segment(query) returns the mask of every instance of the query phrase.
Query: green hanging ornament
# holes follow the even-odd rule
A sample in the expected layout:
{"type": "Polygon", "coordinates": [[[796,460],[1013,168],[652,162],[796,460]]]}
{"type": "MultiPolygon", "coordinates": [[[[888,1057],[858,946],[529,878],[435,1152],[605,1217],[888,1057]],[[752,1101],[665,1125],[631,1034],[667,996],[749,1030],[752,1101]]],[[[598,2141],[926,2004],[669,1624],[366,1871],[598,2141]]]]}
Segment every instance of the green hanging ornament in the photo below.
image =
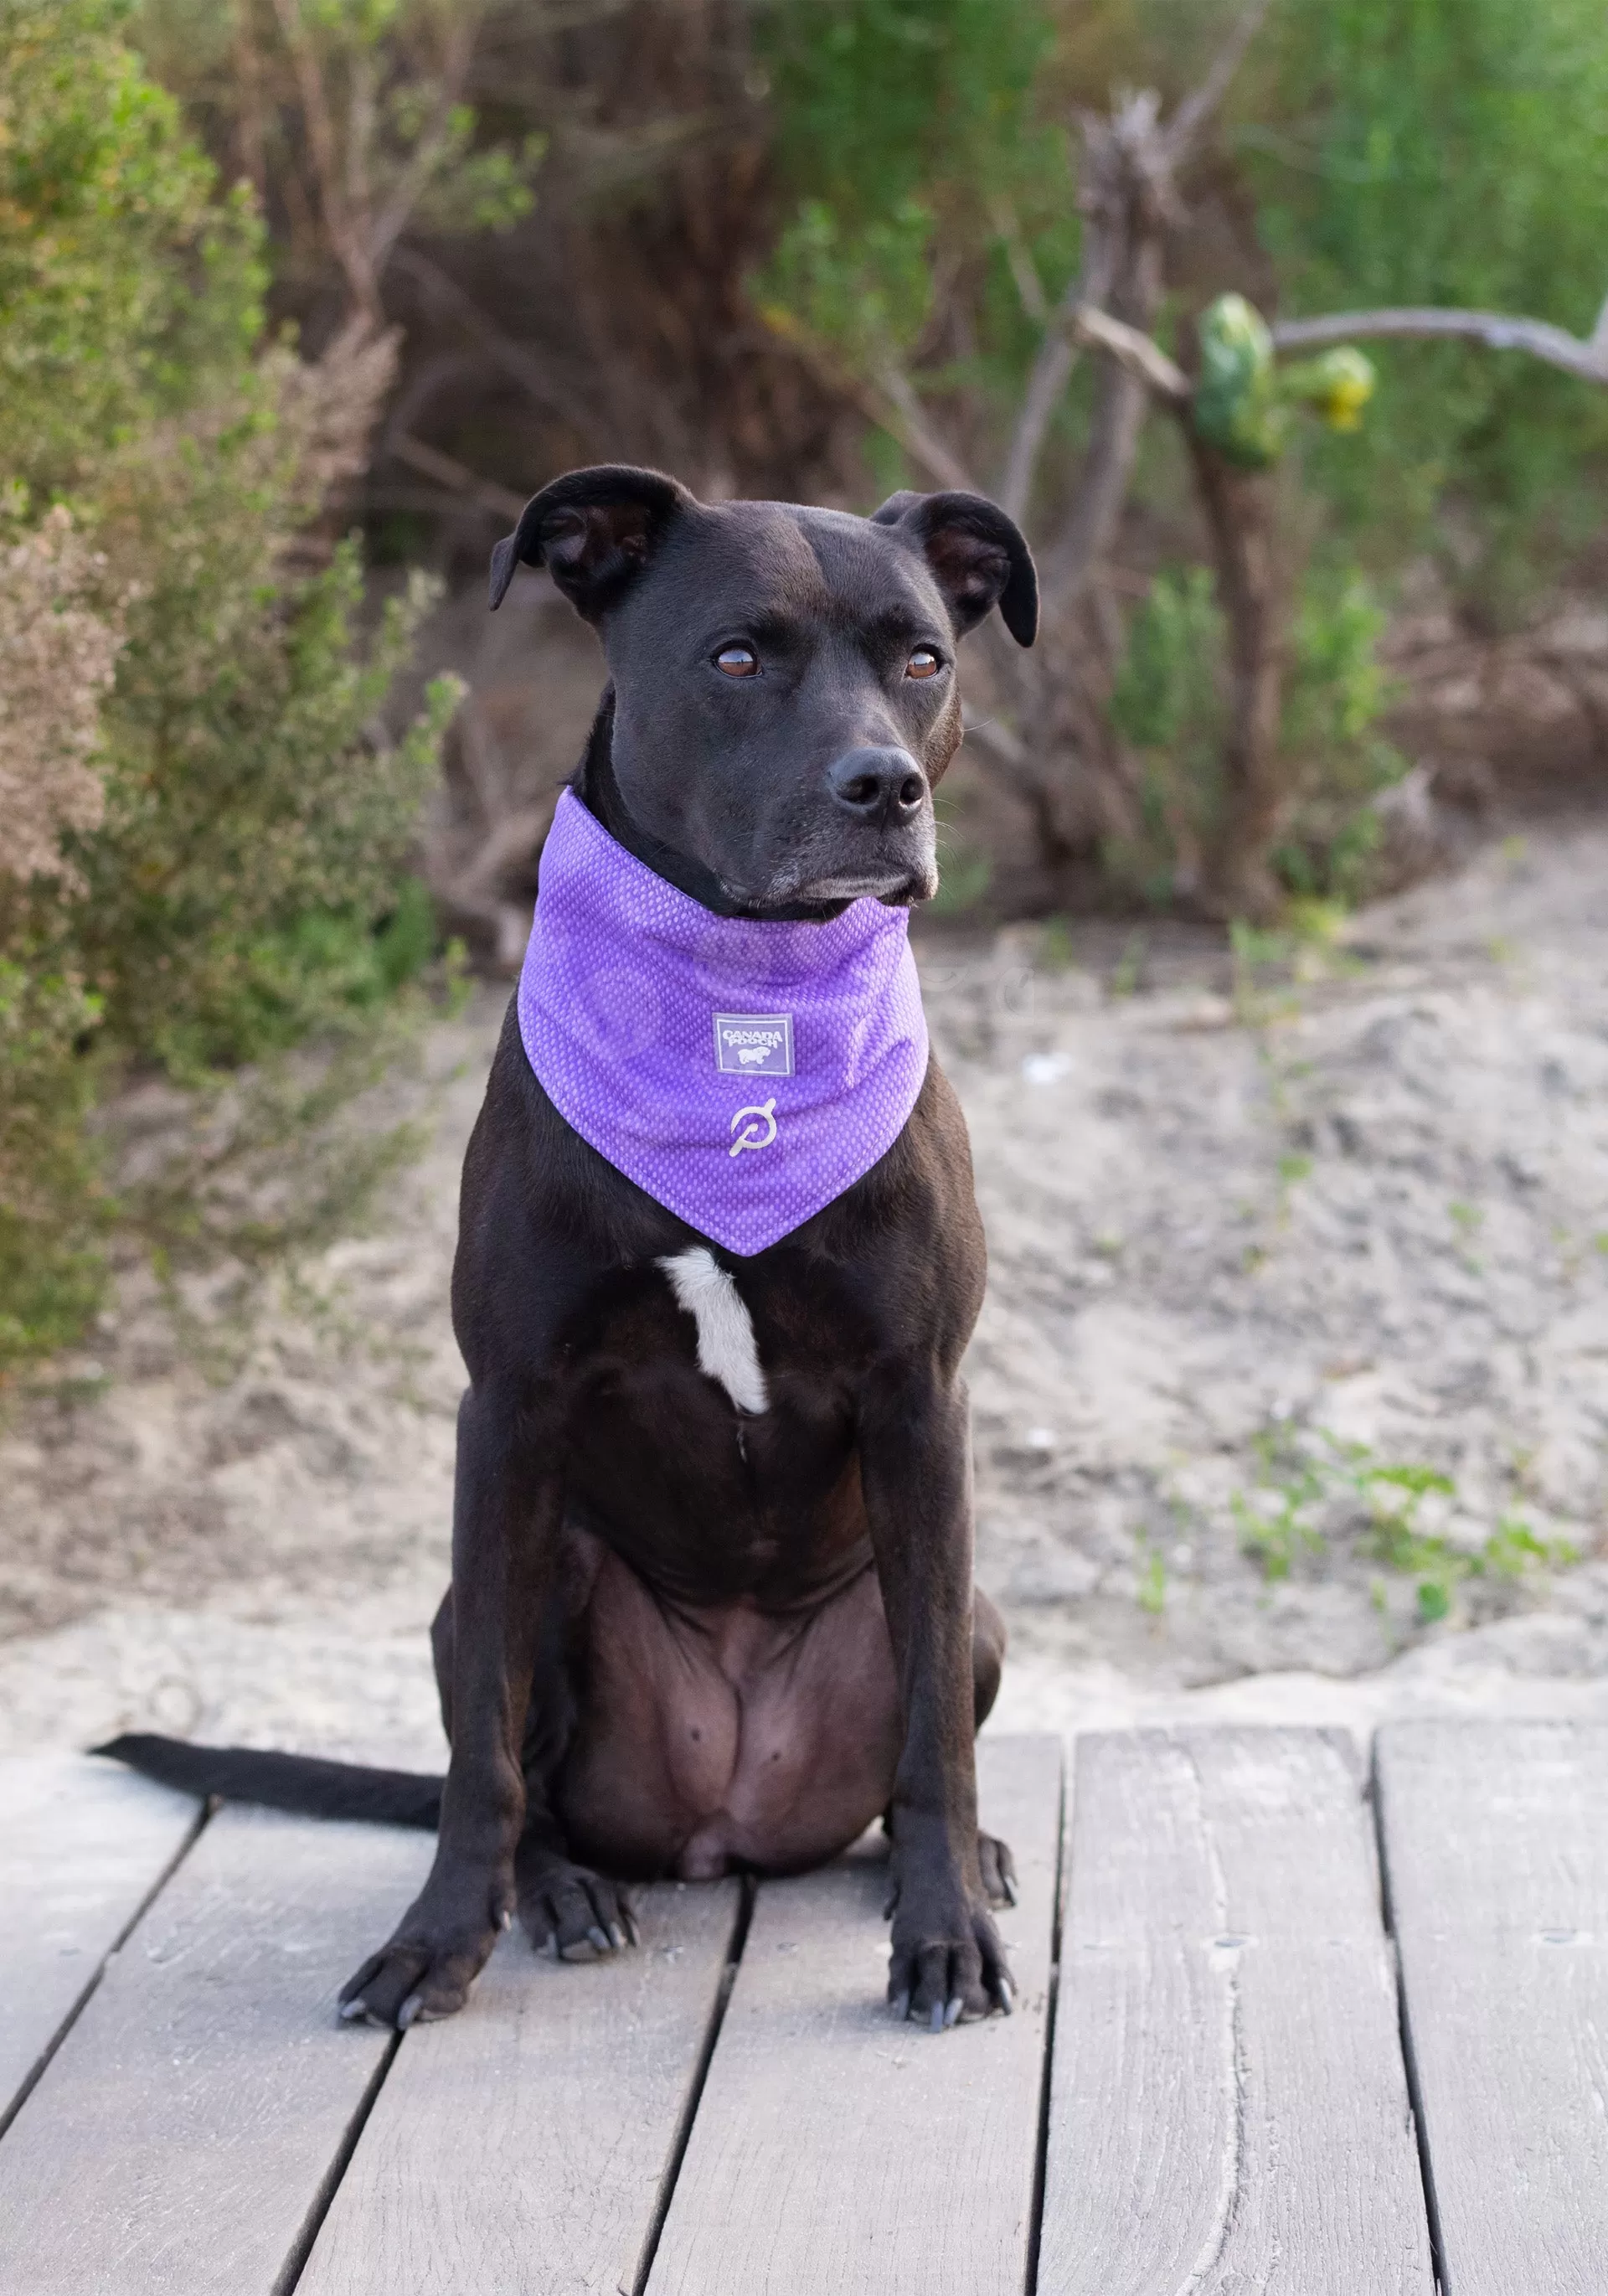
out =
{"type": "Polygon", "coordinates": [[[1201,375],[1191,406],[1195,432],[1237,468],[1263,471],[1276,462],[1283,450],[1295,407],[1307,405],[1329,428],[1343,431],[1357,430],[1376,383],[1373,364],[1352,346],[1339,347],[1317,358],[1283,368],[1276,365],[1271,334],[1260,316],[1243,296],[1227,292],[1210,305],[1200,319],[1201,375]]]}

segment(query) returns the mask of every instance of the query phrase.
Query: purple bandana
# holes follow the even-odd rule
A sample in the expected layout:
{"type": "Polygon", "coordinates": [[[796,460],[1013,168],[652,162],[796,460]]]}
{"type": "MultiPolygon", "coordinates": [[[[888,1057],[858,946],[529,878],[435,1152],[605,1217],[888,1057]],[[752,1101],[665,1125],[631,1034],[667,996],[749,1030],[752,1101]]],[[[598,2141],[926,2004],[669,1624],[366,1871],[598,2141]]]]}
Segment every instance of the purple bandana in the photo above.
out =
{"type": "Polygon", "coordinates": [[[561,1114],[609,1161],[693,1228],[742,1257],[764,1250],[841,1193],[881,1159],[905,1125],[925,1076],[929,1046],[906,913],[862,898],[825,924],[722,918],[658,876],[616,842],[570,791],[563,791],[541,857],[537,908],[517,993],[521,1034],[533,1070],[561,1114]]]}

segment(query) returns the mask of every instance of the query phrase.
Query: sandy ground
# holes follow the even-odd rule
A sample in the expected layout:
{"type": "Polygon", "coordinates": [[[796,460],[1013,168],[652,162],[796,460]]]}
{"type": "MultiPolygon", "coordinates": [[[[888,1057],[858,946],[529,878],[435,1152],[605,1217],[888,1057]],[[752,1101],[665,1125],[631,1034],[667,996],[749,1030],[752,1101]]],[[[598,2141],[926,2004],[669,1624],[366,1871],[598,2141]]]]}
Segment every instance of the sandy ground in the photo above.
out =
{"type": "MultiPolygon", "coordinates": [[[[977,1448],[979,1575],[1005,1608],[1014,1640],[998,1722],[1064,1727],[1193,1715],[1351,1722],[1417,1710],[1608,1713],[1608,826],[1583,820],[1492,841],[1463,873],[1366,914],[1328,959],[1239,978],[1203,936],[1014,928],[985,947],[930,934],[921,945],[934,1038],[968,1111],[991,1251],[991,1286],[970,1364],[977,1448]]],[[[262,1321],[245,1365],[210,1380],[136,1283],[57,1389],[19,1407],[0,1443],[0,1752],[68,1745],[137,1726],[430,1763],[440,1756],[423,1629],[444,1581],[458,1363],[446,1309],[458,1167],[501,1014],[490,989],[431,1044],[431,1149],[395,1186],[376,1234],[334,1249],[262,1321]]]]}

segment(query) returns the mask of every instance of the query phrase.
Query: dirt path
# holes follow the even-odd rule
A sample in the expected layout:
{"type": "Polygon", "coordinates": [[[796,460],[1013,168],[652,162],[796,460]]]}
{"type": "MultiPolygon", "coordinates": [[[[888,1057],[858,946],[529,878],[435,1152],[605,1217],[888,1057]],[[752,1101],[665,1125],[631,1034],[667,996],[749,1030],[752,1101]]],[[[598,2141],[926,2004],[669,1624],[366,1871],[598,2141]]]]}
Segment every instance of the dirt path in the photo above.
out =
{"type": "MultiPolygon", "coordinates": [[[[1608,1710],[1608,827],[1577,822],[1490,846],[1465,873],[1359,919],[1348,954],[1304,983],[1240,968],[1190,936],[1012,931],[984,949],[929,939],[923,957],[935,1041],[967,1107],[992,1255],[991,1287],[971,1364],[978,1457],[979,1575],[1005,1606],[1015,1642],[1001,1719],[1063,1723],[1199,1710],[1354,1718],[1424,1703],[1608,1710]]],[[[423,1630],[443,1579],[458,1365],[446,1316],[458,1165],[501,1013],[490,991],[431,1047],[439,1115],[431,1154],[398,1185],[379,1234],[331,1252],[313,1275],[321,1308],[275,1311],[243,1366],[216,1385],[178,1355],[152,1300],[128,1292],[74,1389],[27,1407],[0,1446],[0,1751],[142,1724],[428,1759],[438,1751],[423,1630]]]]}

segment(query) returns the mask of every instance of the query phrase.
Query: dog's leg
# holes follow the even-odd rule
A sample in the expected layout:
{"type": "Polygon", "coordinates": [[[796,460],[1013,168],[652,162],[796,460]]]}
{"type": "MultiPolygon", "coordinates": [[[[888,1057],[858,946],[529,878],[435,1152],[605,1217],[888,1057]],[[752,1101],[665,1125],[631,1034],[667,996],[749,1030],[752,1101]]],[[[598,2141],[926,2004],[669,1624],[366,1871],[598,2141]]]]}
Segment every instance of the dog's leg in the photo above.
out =
{"type": "Polygon", "coordinates": [[[341,1994],[342,2013],[402,2027],[458,2009],[515,1906],[514,1853],[528,1813],[521,1756],[541,1620],[553,1585],[562,1520],[562,1487],[553,1429],[543,1395],[521,1383],[470,1388],[460,1408],[454,1529],[450,1696],[443,1696],[451,1730],[451,1756],[443,1797],[437,1855],[423,1889],[386,1945],[357,1972],[341,1994]]]}
{"type": "MultiPolygon", "coordinates": [[[[973,1588],[972,1666],[974,1726],[980,1730],[994,1705],[998,1692],[1008,1636],[1005,1622],[996,1605],[980,1588],[973,1588]]],[[[1017,1902],[1016,1874],[1012,1852],[1005,1841],[980,1830],[978,1836],[979,1864],[984,1890],[990,1904],[1013,1905],[1017,1902]]]]}
{"type": "Polygon", "coordinates": [[[979,1686],[974,1648],[971,1476],[965,1391],[958,1380],[945,1383],[932,1366],[906,1365],[880,1377],[862,1403],[860,1447],[862,1480],[882,1596],[898,1673],[905,1731],[891,1808],[893,1923],[888,1997],[897,2013],[925,2019],[934,2029],[1012,2002],[1011,1979],[988,1906],[977,1825],[974,1744],[979,1686]]]}
{"type": "MultiPolygon", "coordinates": [[[[521,1761],[527,1793],[527,1815],[513,1860],[517,1913],[533,1947],[563,1959],[589,1958],[638,1941],[630,1898],[621,1885],[572,1859],[551,1805],[552,1793],[578,1720],[569,1650],[578,1606],[556,1586],[544,1606],[537,1643],[521,1761]]],[[[446,1735],[451,1741],[455,1635],[454,1592],[449,1587],[431,1626],[431,1644],[446,1735]]]]}

